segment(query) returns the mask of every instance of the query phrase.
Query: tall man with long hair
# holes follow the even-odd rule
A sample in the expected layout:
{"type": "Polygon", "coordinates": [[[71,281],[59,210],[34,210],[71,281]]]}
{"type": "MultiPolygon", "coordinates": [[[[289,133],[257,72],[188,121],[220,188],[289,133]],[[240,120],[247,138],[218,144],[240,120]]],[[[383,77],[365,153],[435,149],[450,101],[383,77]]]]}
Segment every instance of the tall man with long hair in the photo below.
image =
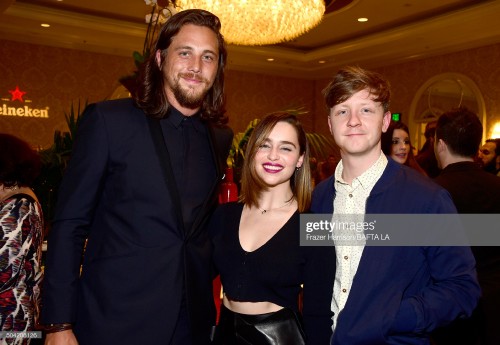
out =
{"type": "Polygon", "coordinates": [[[154,52],[145,65],[141,75],[140,87],[134,98],[102,102],[90,105],[83,115],[71,160],[61,186],[55,218],[49,237],[43,298],[42,321],[47,332],[46,344],[122,344],[185,344],[189,345],[208,344],[215,316],[211,287],[210,257],[212,252],[205,225],[216,205],[218,184],[232,138],[232,130],[222,125],[225,119],[223,103],[224,71],[227,55],[218,17],[204,10],[186,10],[175,15],[161,28],[154,52]]]}

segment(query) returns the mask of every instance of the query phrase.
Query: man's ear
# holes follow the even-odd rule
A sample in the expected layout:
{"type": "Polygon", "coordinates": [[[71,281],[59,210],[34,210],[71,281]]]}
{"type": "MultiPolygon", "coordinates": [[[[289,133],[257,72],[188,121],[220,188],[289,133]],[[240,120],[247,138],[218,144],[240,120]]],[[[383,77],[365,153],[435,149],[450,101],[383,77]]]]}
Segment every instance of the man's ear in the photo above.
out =
{"type": "Polygon", "coordinates": [[[433,137],[434,139],[433,147],[435,156],[437,161],[437,164],[440,169],[444,169],[447,160],[448,154],[448,148],[446,144],[442,139],[438,139],[435,137],[433,137]]]}
{"type": "Polygon", "coordinates": [[[155,58],[158,68],[161,69],[161,61],[162,63],[161,56],[161,50],[157,50],[155,56],[155,58]]]}
{"type": "Polygon", "coordinates": [[[332,120],[331,116],[332,118],[331,112],[332,110],[331,109],[329,110],[330,112],[327,119],[329,130],[333,137],[333,127],[332,120]]]}
{"type": "Polygon", "coordinates": [[[388,111],[384,114],[382,127],[382,131],[384,134],[387,130],[390,124],[391,120],[391,116],[392,116],[390,111],[388,111]]]}
{"type": "Polygon", "coordinates": [[[443,152],[447,150],[447,146],[445,142],[441,139],[437,139],[436,145],[437,151],[438,152],[443,152]]]}

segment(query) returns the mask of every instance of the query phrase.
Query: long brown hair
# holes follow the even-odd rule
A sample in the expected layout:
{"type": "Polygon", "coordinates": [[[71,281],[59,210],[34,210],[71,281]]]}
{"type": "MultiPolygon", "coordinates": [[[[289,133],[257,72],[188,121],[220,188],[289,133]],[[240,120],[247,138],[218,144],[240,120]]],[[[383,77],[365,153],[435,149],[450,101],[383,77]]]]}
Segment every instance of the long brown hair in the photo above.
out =
{"type": "Polygon", "coordinates": [[[208,11],[196,9],[182,11],[174,15],[164,24],[159,33],[155,48],[143,66],[140,72],[140,78],[138,90],[134,96],[135,101],[138,107],[144,110],[150,117],[161,118],[165,117],[170,105],[165,94],[163,72],[158,67],[155,55],[155,51],[161,51],[161,60],[164,61],[173,37],[178,34],[182,27],[187,24],[207,27],[215,33],[218,41],[219,55],[217,74],[213,85],[206,95],[202,105],[202,110],[201,117],[212,122],[222,123],[226,122],[224,115],[225,111],[224,106],[224,70],[227,58],[227,49],[222,34],[220,33],[221,25],[219,18],[208,11]]]}
{"type": "MultiPolygon", "coordinates": [[[[396,129],[404,130],[410,139],[409,130],[407,126],[402,122],[398,121],[391,121],[387,130],[385,133],[382,133],[381,140],[381,148],[385,155],[390,156],[392,151],[392,146],[393,134],[396,129]]],[[[404,164],[405,165],[414,169],[423,174],[427,176],[427,174],[423,169],[417,162],[413,153],[413,147],[410,140],[410,146],[407,159],[404,164]]]]}
{"type": "Polygon", "coordinates": [[[310,156],[310,151],[306,135],[300,122],[295,115],[285,112],[276,112],[268,115],[261,120],[254,129],[248,142],[245,155],[242,171],[240,201],[249,206],[258,206],[258,200],[262,191],[267,189],[267,187],[262,179],[258,176],[255,168],[254,159],[259,148],[269,136],[275,125],[279,122],[285,122],[293,126],[297,134],[300,154],[304,156],[302,165],[292,176],[290,180],[291,189],[298,205],[298,211],[301,212],[308,210],[310,203],[312,190],[310,164],[309,160],[310,156]]]}

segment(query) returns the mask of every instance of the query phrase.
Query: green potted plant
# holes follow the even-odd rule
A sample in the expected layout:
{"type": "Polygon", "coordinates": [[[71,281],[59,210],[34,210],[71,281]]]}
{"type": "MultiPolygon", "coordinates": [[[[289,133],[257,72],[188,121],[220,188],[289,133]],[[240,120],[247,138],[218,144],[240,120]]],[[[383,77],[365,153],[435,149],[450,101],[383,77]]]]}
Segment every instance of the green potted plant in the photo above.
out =
{"type": "Polygon", "coordinates": [[[42,170],[34,185],[34,191],[38,197],[44,213],[45,223],[47,227],[53,218],[58,189],[71,154],[81,116],[87,104],[87,101],[82,107],[79,100],[77,108],[72,104],[69,112],[64,114],[68,128],[68,132],[55,131],[54,136],[54,142],[50,148],[39,151],[42,162],[42,170]]]}

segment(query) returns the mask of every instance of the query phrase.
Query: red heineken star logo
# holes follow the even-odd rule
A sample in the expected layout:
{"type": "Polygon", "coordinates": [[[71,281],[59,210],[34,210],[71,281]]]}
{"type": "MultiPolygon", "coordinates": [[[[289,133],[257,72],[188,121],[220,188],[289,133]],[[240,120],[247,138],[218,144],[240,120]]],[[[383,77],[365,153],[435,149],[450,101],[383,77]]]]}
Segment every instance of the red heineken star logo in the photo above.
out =
{"type": "Polygon", "coordinates": [[[22,97],[27,93],[23,91],[20,91],[18,86],[17,85],[15,90],[9,90],[9,94],[10,92],[12,96],[11,101],[18,100],[22,102],[24,102],[23,98],[22,97]]]}

